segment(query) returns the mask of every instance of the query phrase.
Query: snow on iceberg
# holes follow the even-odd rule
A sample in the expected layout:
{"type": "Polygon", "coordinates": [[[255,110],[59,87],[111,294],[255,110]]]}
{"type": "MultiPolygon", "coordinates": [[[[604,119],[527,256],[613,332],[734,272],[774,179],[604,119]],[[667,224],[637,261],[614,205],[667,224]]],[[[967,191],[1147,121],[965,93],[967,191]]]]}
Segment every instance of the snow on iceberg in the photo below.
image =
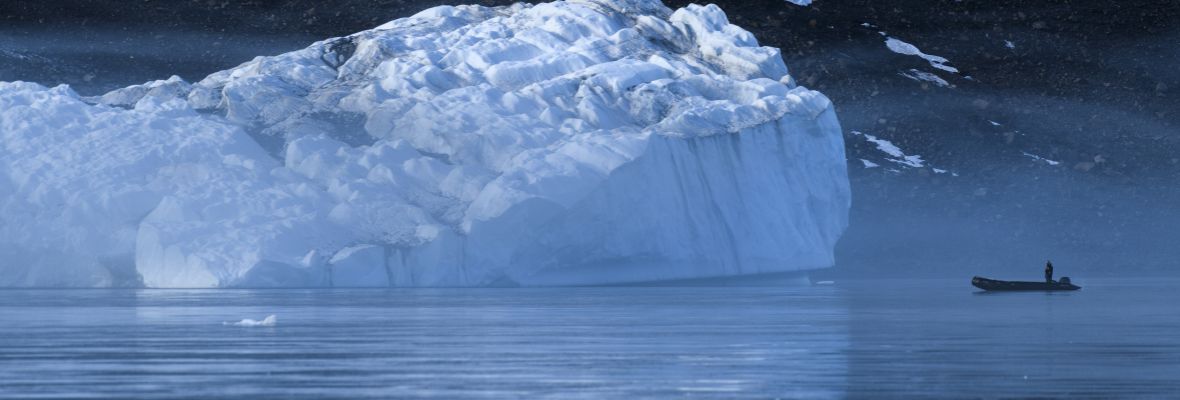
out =
{"type": "Polygon", "coordinates": [[[259,58],[191,84],[176,78],[139,85],[84,100],[64,86],[50,89],[27,83],[0,83],[0,257],[0,286],[258,287],[263,286],[450,286],[598,284],[741,275],[818,268],[833,265],[833,247],[846,225],[850,197],[840,127],[827,97],[794,84],[777,49],[761,47],[750,33],[730,24],[719,7],[691,5],[673,12],[654,0],[560,2],[492,8],[477,6],[438,7],[351,36],[326,40],[290,54],[259,58]]]}

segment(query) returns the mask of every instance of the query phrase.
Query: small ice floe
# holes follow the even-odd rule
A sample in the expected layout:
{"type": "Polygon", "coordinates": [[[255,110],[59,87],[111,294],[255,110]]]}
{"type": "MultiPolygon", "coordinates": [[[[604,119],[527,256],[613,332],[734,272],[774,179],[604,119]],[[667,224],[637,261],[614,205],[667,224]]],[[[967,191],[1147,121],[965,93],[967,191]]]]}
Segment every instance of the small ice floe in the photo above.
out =
{"type": "Polygon", "coordinates": [[[868,22],[864,22],[860,24],[863,27],[868,28],[872,28],[876,27],[876,26],[868,22]]]}
{"type": "Polygon", "coordinates": [[[267,327],[275,326],[277,323],[277,319],[276,315],[270,315],[261,320],[247,319],[243,319],[237,322],[223,322],[223,325],[227,325],[247,327],[256,327],[260,326],[267,327]]]}
{"type": "Polygon", "coordinates": [[[813,285],[818,286],[830,286],[835,284],[835,282],[831,280],[820,280],[822,281],[817,281],[813,283],[813,285]]]}
{"type": "Polygon", "coordinates": [[[888,36],[885,43],[889,50],[899,54],[918,56],[928,61],[932,67],[949,72],[958,73],[958,69],[944,64],[950,61],[943,57],[924,53],[919,48],[912,44],[888,36]]]}
{"type": "Polygon", "coordinates": [[[936,168],[932,168],[932,171],[937,174],[944,174],[948,172],[947,170],[936,168]]]}
{"type": "Polygon", "coordinates": [[[1060,164],[1060,161],[1055,161],[1026,152],[1022,152],[1022,154],[1028,157],[1033,159],[1034,161],[1043,162],[1051,166],[1055,166],[1060,164]]]}
{"type": "Polygon", "coordinates": [[[916,81],[924,81],[932,83],[940,87],[946,87],[950,86],[949,82],[936,75],[935,74],[915,69],[911,69],[908,71],[899,72],[900,75],[916,81]]]}
{"type": "Polygon", "coordinates": [[[811,4],[813,0],[786,0],[787,2],[795,4],[801,6],[807,6],[811,4]]]}
{"type": "Polygon", "coordinates": [[[988,121],[989,123],[994,126],[1002,126],[1002,124],[995,121],[989,120],[988,121]]]}
{"type": "Polygon", "coordinates": [[[1015,45],[1012,41],[1008,40],[1005,40],[1004,43],[1005,43],[1005,47],[1009,49],[1015,49],[1016,46],[1015,45]]]}
{"type": "Polygon", "coordinates": [[[864,159],[860,159],[861,160],[865,168],[875,168],[880,166],[880,165],[871,161],[864,159]]]}

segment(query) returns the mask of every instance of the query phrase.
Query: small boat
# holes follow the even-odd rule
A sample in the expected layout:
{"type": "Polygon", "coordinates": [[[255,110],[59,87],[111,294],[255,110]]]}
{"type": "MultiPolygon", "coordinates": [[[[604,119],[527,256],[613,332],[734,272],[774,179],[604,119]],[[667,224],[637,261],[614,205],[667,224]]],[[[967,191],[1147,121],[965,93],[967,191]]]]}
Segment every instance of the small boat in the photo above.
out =
{"type": "Polygon", "coordinates": [[[971,280],[972,286],[988,291],[1068,291],[1081,289],[1072,283],[1068,277],[1062,277],[1059,281],[1049,282],[1007,281],[990,279],[976,276],[971,280]]]}

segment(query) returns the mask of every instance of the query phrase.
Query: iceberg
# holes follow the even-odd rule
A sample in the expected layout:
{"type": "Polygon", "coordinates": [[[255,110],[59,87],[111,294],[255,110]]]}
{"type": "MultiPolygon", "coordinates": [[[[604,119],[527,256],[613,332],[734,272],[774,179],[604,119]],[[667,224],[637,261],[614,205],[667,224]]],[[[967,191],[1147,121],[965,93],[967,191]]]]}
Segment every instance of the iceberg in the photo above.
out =
{"type": "Polygon", "coordinates": [[[0,286],[302,287],[587,285],[720,277],[807,270],[833,265],[833,247],[846,226],[850,197],[841,129],[831,102],[823,94],[795,84],[777,49],[759,46],[752,34],[730,23],[719,7],[690,5],[674,11],[655,0],[571,1],[501,7],[441,6],[346,37],[324,40],[299,51],[253,60],[190,84],[177,77],[121,89],[96,97],[81,97],[66,86],[51,88],[24,82],[0,83],[0,286]]]}

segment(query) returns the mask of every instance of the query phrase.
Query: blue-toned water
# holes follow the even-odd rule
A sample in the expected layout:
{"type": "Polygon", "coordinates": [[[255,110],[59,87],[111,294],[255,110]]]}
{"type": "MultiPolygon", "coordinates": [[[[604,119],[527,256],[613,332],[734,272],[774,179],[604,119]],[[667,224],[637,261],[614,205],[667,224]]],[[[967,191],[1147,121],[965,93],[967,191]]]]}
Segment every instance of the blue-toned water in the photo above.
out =
{"type": "Polygon", "coordinates": [[[776,288],[625,287],[617,288],[354,290],[0,290],[0,397],[181,398],[571,398],[953,398],[1032,397],[1088,398],[1180,396],[1180,299],[1175,280],[1078,280],[1084,290],[1070,293],[979,293],[964,280],[862,281],[829,286],[776,288]],[[222,324],[247,318],[261,319],[274,313],[279,321],[274,327],[242,327],[222,324]]]}

